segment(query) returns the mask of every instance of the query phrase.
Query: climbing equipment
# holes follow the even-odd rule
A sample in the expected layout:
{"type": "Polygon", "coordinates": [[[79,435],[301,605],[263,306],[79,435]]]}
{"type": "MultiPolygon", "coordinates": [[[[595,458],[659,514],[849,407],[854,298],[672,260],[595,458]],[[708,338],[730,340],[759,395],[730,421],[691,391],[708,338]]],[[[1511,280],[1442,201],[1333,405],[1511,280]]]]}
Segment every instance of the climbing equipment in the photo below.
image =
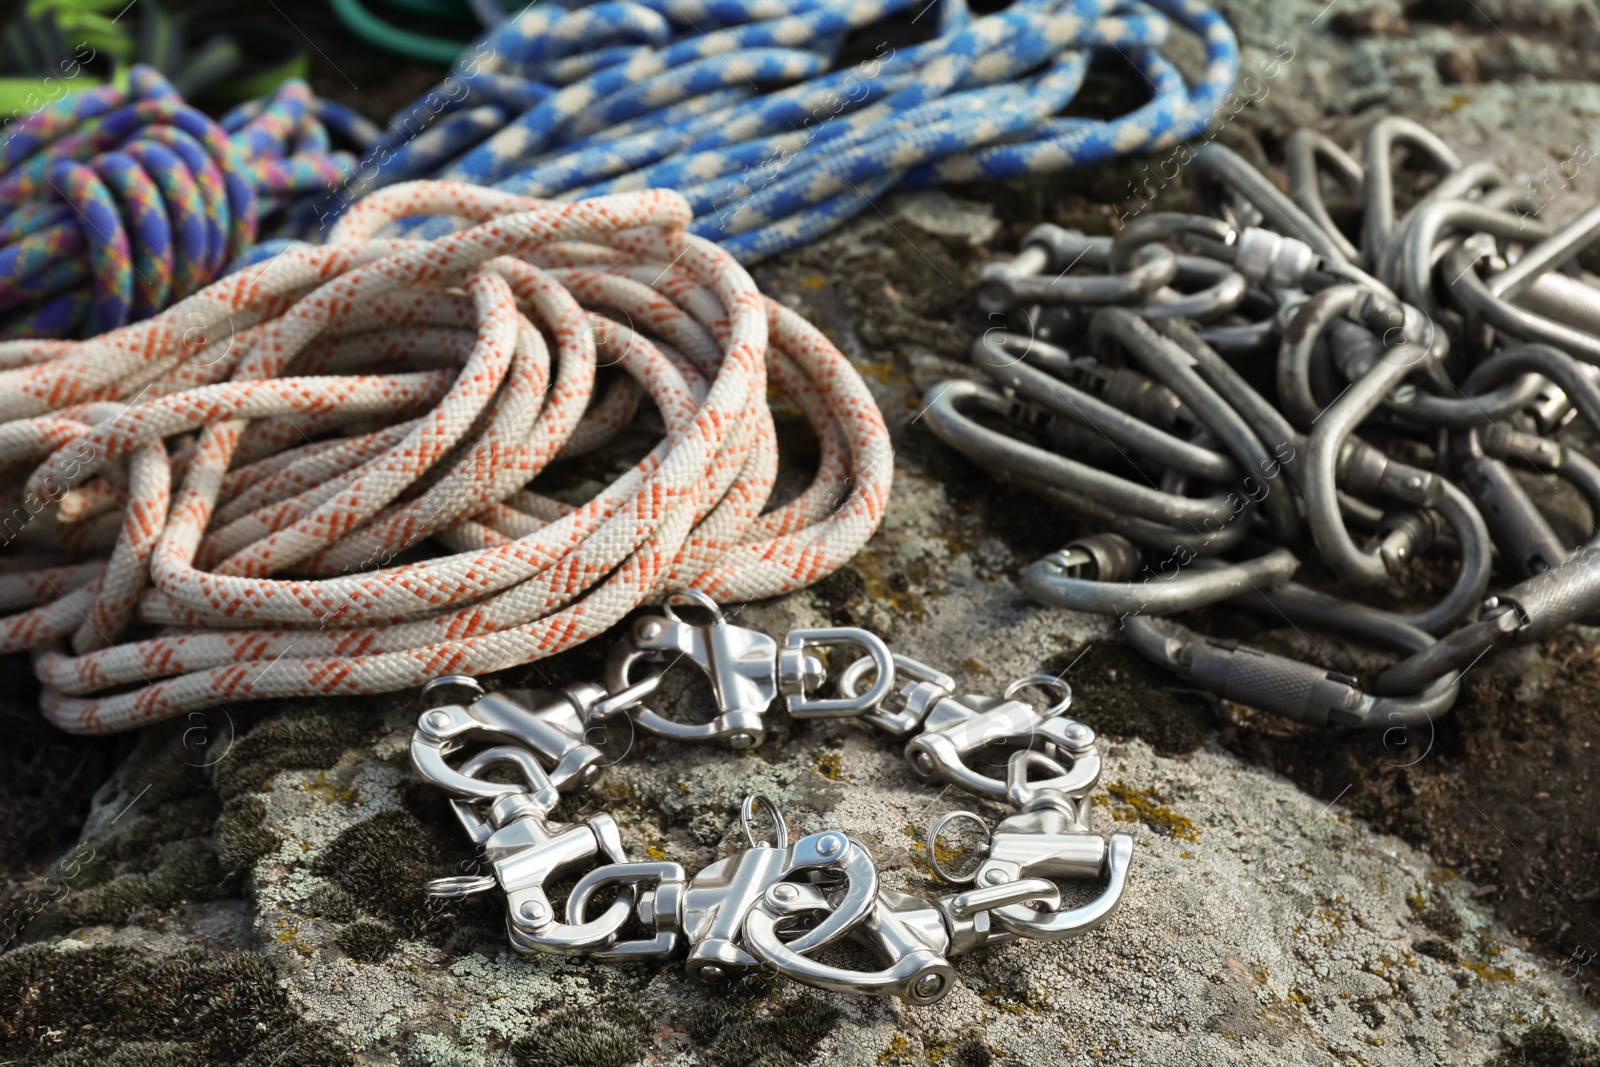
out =
{"type": "Polygon", "coordinates": [[[821,579],[846,561],[878,526],[890,487],[892,454],[882,417],[860,377],[831,343],[796,313],[765,298],[727,253],[686,232],[691,212],[676,193],[651,191],[558,205],[450,183],[422,182],[382,190],[344,215],[327,245],[298,244],[218,281],[153,318],[83,342],[0,343],[0,470],[7,471],[0,535],[39,552],[0,571],[0,603],[40,605],[0,620],[0,650],[35,649],[46,718],[69,732],[113,732],[218,703],[286,696],[392,691],[423,684],[443,670],[486,672],[552,655],[602,632],[661,589],[693,588],[725,601],[770,597],[821,579]],[[654,405],[633,433],[662,440],[583,503],[530,483],[554,461],[591,454],[631,425],[646,393],[654,405]],[[767,389],[785,393],[807,416],[821,453],[813,481],[798,497],[766,510],[780,459],[767,389]],[[484,221],[437,241],[373,238],[381,227],[422,214],[484,221]],[[62,550],[93,557],[93,564],[51,558],[62,550]]]}
{"type": "Polygon", "coordinates": [[[430,895],[451,899],[499,887],[507,896],[507,931],[514,950],[628,961],[686,955],[686,973],[703,984],[719,987],[757,969],[837,992],[896,996],[915,1006],[936,1002],[952,989],[956,976],[947,958],[993,943],[1076,938],[1104,924],[1122,900],[1133,849],[1131,836],[1093,834],[1090,795],[1101,775],[1095,731],[1067,716],[1071,687],[1046,674],[1016,680],[1000,697],[957,695],[955,681],[927,664],[891,652],[879,637],[854,627],[794,630],[782,639],[732,624],[710,598],[692,592],[667,597],[661,615],[639,618],[610,655],[603,683],[580,682],[525,705],[483,690],[471,676],[442,676],[426,687],[410,754],[421,777],[445,793],[482,862],[475,871],[430,882],[430,895]],[[566,824],[551,817],[561,798],[596,778],[607,761],[604,734],[620,725],[679,741],[717,741],[738,750],[761,743],[780,695],[789,719],[858,717],[899,743],[914,773],[1016,809],[991,830],[973,811],[948,811],[929,827],[924,853],[941,879],[971,887],[929,899],[883,887],[867,845],[840,829],[826,829],[791,840],[782,812],[762,795],[746,797],[740,815],[748,845],[692,876],[677,862],[629,860],[614,818],[603,812],[566,824]],[[649,709],[668,666],[688,658],[709,680],[717,711],[709,723],[681,723],[649,709]],[[972,873],[951,872],[940,852],[942,830],[960,818],[985,826],[986,839],[972,873]],[[863,971],[814,958],[818,951],[847,937],[865,947],[882,967],[863,971]],[[1056,878],[1102,880],[1103,891],[1089,903],[1065,908],[1056,878]],[[830,673],[814,650],[859,653],[835,678],[836,697],[820,697],[830,673]],[[1058,694],[1059,701],[1042,711],[1017,696],[1028,687],[1058,694]],[[552,904],[551,889],[575,880],[562,908],[552,904]],[[762,806],[774,825],[767,835],[753,827],[762,806]],[[690,622],[675,607],[707,613],[710,621],[690,622]],[[485,775],[491,768],[512,772],[512,783],[485,775]],[[471,741],[477,751],[458,763],[452,759],[471,741]],[[607,890],[615,894],[607,906],[594,901],[607,890]]]}
{"type": "Polygon", "coordinates": [[[844,5],[818,0],[645,0],[619,3],[548,2],[526,9],[486,35],[437,88],[397,114],[349,184],[325,197],[320,213],[332,215],[369,189],[423,175],[486,184],[523,195],[565,199],[654,187],[678,188],[694,207],[692,232],[716,241],[745,263],[803,244],[857,213],[890,188],[984,180],[1062,169],[1179,143],[1217,121],[1238,73],[1237,40],[1221,16],[1194,0],[1018,0],[997,13],[974,17],[963,0],[924,4],[910,0],[872,0],[844,5]],[[1151,99],[1114,121],[1063,117],[1100,50],[1119,51],[1152,88],[1151,99]],[[1200,37],[1207,52],[1204,76],[1192,89],[1161,51],[1174,22],[1200,37]],[[935,36],[921,43],[902,43],[924,28],[935,36]]]}
{"type": "Polygon", "coordinates": [[[154,314],[217,278],[256,239],[259,226],[284,204],[350,174],[354,157],[330,150],[330,139],[304,82],[289,81],[268,100],[238,108],[219,124],[187,105],[160,73],[142,65],[131,70],[129,93],[107,86],[75,92],[8,127],[0,152],[0,336],[45,338],[101,333],[154,314]]]}
{"type": "MultiPolygon", "coordinates": [[[[397,26],[376,14],[359,0],[329,0],[333,10],[348,30],[373,46],[419,62],[448,65],[457,60],[463,50],[473,43],[470,39],[426,33],[397,26]]],[[[493,29],[507,19],[508,13],[498,0],[386,0],[388,6],[408,18],[417,16],[449,26],[454,23],[465,32],[493,29]]]]}
{"type": "Polygon", "coordinates": [[[1114,237],[1093,237],[1045,225],[1030,233],[1017,259],[985,268],[977,301],[999,321],[972,346],[973,373],[929,389],[926,423],[942,440],[1103,530],[1025,568],[1022,585],[1043,603],[1113,616],[1144,655],[1219,696],[1310,723],[1404,728],[1428,722],[1455,702],[1461,674],[1492,648],[1535,641],[1600,611],[1600,465],[1556,434],[1576,416],[1600,428],[1600,291],[1574,260],[1600,230],[1600,208],[1558,231],[1536,216],[1540,204],[1487,164],[1464,164],[1438,138],[1411,121],[1390,117],[1371,127],[1363,166],[1324,136],[1303,130],[1288,140],[1289,195],[1228,149],[1210,142],[1192,153],[1209,214],[1132,213],[1114,237]],[[1310,664],[1154,619],[1226,601],[1261,611],[1298,629],[1332,631],[1402,657],[1366,690],[1330,660],[1310,664]],[[1409,591],[1388,609],[1351,596],[1417,574],[1419,557],[1459,561],[1430,605],[1409,591]],[[1406,211],[1397,209],[1393,157],[1399,150],[1437,178],[1431,189],[1406,211]],[[1567,487],[1571,530],[1558,534],[1550,504],[1536,501],[1514,467],[1567,487]],[[1337,226],[1323,193],[1326,178],[1362,204],[1359,244],[1337,226]],[[1308,548],[1342,587],[1338,596],[1291,582],[1308,548]]]}

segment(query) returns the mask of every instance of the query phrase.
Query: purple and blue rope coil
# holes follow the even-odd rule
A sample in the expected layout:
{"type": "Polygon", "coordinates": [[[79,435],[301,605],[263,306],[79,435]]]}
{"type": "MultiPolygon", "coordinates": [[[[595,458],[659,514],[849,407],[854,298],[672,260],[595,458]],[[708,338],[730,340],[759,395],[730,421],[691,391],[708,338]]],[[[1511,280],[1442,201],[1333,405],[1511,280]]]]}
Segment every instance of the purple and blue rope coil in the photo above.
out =
{"type": "MultiPolygon", "coordinates": [[[[235,111],[219,123],[186,104],[169,82],[150,67],[133,67],[127,92],[108,85],[78,92],[8,127],[0,140],[0,337],[89,337],[147,317],[211,282],[256,241],[261,220],[354,174],[355,158],[332,150],[323,117],[328,111],[303,82],[286,82],[271,98],[235,111]]],[[[337,112],[330,121],[351,124],[351,117],[337,112]]]]}

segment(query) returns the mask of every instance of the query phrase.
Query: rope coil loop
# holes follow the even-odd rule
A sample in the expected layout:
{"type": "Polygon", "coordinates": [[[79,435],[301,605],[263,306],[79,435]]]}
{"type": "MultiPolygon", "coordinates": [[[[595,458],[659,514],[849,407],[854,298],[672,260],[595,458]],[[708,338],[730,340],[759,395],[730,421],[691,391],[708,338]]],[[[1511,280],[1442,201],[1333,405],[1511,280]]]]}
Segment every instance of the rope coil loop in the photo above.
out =
{"type": "Polygon", "coordinates": [[[686,232],[691,210],[678,194],[655,190],[560,205],[441,181],[385,189],[345,216],[325,246],[293,244],[277,258],[242,269],[148,320],[85,342],[0,343],[0,458],[2,535],[42,553],[75,552],[105,563],[38,576],[59,560],[23,561],[0,575],[0,603],[39,605],[0,620],[0,650],[35,649],[46,717],[71,732],[110,732],[227,701],[407,689],[445,673],[481,674],[554,654],[605,630],[643,601],[688,588],[725,603],[778,595],[829,575],[871,535],[883,514],[893,466],[886,426],[866,386],[836,348],[797,314],[766,298],[727,253],[686,232]],[[597,449],[630,423],[647,396],[665,439],[591,500],[575,505],[526,487],[554,461],[597,449]],[[767,511],[778,462],[768,383],[798,403],[821,446],[818,473],[800,496],[767,511]],[[368,234],[418,214],[484,221],[440,240],[373,239],[368,234]]]}
{"type": "Polygon", "coordinates": [[[107,85],[72,94],[15,124],[0,142],[0,337],[63,337],[98,334],[148,317],[210,283],[255,240],[261,219],[304,194],[345,179],[355,167],[351,154],[332,151],[305,82],[288,81],[268,99],[220,124],[187,105],[169,82],[151,67],[135,66],[130,73],[128,92],[107,85]]]}
{"type": "Polygon", "coordinates": [[[1195,0],[1017,0],[1001,11],[975,18],[963,0],[945,0],[934,13],[911,0],[871,0],[843,5],[804,0],[717,0],[709,3],[540,3],[505,21],[465,54],[445,82],[397,113],[348,186],[318,206],[318,214],[335,213],[370,189],[425,175],[489,185],[523,195],[565,199],[657,187],[678,188],[694,208],[693,232],[717,241],[745,264],[805,243],[859,212],[890,188],[988,180],[1059,170],[1176,144],[1200,133],[1231,91],[1240,67],[1236,37],[1220,15],[1195,0]],[[1060,117],[1084,85],[1095,52],[1109,49],[1124,55],[1151,88],[1150,99],[1113,121],[1060,117]],[[1175,23],[1201,39],[1206,55],[1204,74],[1192,88],[1162,52],[1175,23]],[[898,47],[908,23],[934,38],[898,47]]]}

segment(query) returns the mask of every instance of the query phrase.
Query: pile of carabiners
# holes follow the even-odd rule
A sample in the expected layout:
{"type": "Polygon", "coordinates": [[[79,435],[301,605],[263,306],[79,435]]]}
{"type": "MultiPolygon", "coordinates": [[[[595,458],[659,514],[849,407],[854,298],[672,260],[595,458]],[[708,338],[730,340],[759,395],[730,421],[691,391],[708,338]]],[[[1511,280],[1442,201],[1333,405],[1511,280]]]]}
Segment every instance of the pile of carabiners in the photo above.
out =
{"type": "Polygon", "coordinates": [[[692,592],[669,598],[662,615],[641,618],[613,650],[603,683],[578,683],[526,706],[482,690],[470,676],[446,676],[428,686],[410,754],[421,777],[444,792],[489,868],[430,882],[430,895],[446,899],[498,888],[506,893],[508,937],[517,951],[641,961],[685,954],[690,977],[717,986],[757,969],[834,991],[897,996],[914,1005],[936,1002],[952,989],[956,977],[946,957],[1020,938],[1054,941],[1079,936],[1104,924],[1123,898],[1134,841],[1127,834],[1095,835],[1089,796],[1102,772],[1094,730],[1066,716],[1072,692],[1058,677],[1032,676],[1015,681],[1000,697],[957,695],[953,678],[890,649],[868,631],[846,628],[793,630],[781,642],[757,630],[731,625],[711,599],[692,592]],[[607,764],[604,734],[625,727],[665,738],[748,749],[762,742],[779,696],[791,719],[859,717],[899,744],[914,773],[1017,808],[992,829],[974,812],[949,811],[929,827],[926,856],[941,879],[972,887],[927,899],[882,887],[868,846],[838,829],[823,829],[790,842],[782,812],[765,797],[747,797],[740,814],[748,845],[690,877],[679,863],[629,861],[615,820],[604,811],[570,824],[551,818],[562,792],[582,788],[607,764]],[[718,709],[710,723],[685,724],[650,709],[668,666],[685,657],[706,673],[718,709]],[[962,817],[987,830],[975,870],[956,874],[941,859],[943,828],[962,817]],[[817,958],[817,952],[845,938],[862,945],[881,966],[865,971],[817,958]],[[837,674],[837,697],[819,697],[829,672],[813,652],[821,647],[865,652],[837,674]],[[1104,890],[1087,903],[1064,907],[1056,878],[1104,879],[1104,890]],[[1042,710],[1016,697],[1029,686],[1054,691],[1062,699],[1042,710]],[[672,603],[698,604],[711,619],[699,624],[679,617],[672,603]],[[760,801],[774,824],[769,838],[751,827],[760,801]],[[550,891],[576,877],[563,906],[552,904],[550,891]],[[516,781],[494,780],[492,770],[511,771],[516,781]]]}
{"type": "Polygon", "coordinates": [[[1289,192],[1216,142],[1195,150],[1190,164],[1208,214],[1151,213],[1127,220],[1114,237],[1091,237],[1045,225],[1033,230],[1016,260],[986,268],[977,297],[984,311],[1010,316],[973,344],[971,376],[929,390],[926,421],[943,441],[1107,532],[1081,538],[1024,570],[1027,591],[1046,604],[1114,616],[1142,654],[1219,697],[1310,723],[1394,728],[1425,722],[1453,706],[1463,672],[1491,649],[1535,641],[1600,612],[1600,466],[1568,442],[1574,417],[1600,428],[1600,295],[1573,262],[1600,230],[1600,206],[1559,229],[1539,217],[1540,200],[1487,163],[1467,163],[1416,122],[1389,117],[1371,128],[1361,164],[1324,135],[1302,130],[1287,141],[1289,192]],[[1336,633],[1401,657],[1366,688],[1328,662],[1311,663],[1201,635],[1159,617],[1226,601],[1260,610],[1299,629],[1336,633]],[[1564,541],[1527,489],[1528,474],[1566,483],[1588,507],[1583,543],[1564,541]],[[1452,587],[1432,604],[1405,604],[1406,572],[1426,556],[1458,560],[1452,587]],[[1408,211],[1396,210],[1394,158],[1403,152],[1408,168],[1435,172],[1438,180],[1408,211]],[[1358,247],[1336,224],[1323,197],[1328,181],[1362,205],[1358,247]],[[1343,597],[1290,581],[1310,552],[1339,580],[1343,597]],[[1363,590],[1398,585],[1403,608],[1377,608],[1363,590]]]}

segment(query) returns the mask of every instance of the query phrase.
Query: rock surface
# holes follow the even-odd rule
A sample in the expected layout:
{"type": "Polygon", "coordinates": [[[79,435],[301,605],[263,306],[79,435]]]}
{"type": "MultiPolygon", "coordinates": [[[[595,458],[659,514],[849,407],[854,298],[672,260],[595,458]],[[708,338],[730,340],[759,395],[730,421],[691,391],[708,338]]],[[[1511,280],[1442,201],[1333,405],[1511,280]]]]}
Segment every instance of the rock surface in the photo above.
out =
{"type": "MultiPolygon", "coordinates": [[[[245,734],[217,767],[219,788],[255,805],[258,856],[247,868],[253,904],[241,929],[236,905],[192,905],[169,915],[159,936],[92,926],[54,944],[56,954],[116,943],[169,952],[194,936],[259,952],[271,963],[305,1023],[319,1024],[362,1063],[473,1065],[505,1062],[507,1043],[544,1034],[552,1008],[583,1018],[582,1033],[642,1011],[612,1042],[669,1063],[821,1062],[855,1064],[971,1062],[1100,1064],[1287,1063],[1455,1064],[1491,1061],[1505,1034],[1551,1024],[1577,1041],[1598,1039],[1591,1009],[1556,968],[1526,951],[1474,896],[1474,887],[1411,847],[1208,744],[1180,757],[1161,756],[1139,738],[1107,745],[1107,775],[1094,798],[1098,827],[1134,835],[1134,873],[1122,910],[1101,930],[1073,943],[1004,945],[959,959],[960,987],[933,1009],[815,992],[779,982],[712,996],[686,982],[678,967],[628,968],[582,960],[524,959],[507,951],[493,893],[468,909],[424,905],[414,887],[465,857],[458,828],[412,780],[406,754],[415,715],[392,702],[389,711],[286,713],[245,734]],[[281,752],[294,728],[325,746],[314,769],[251,768],[252,750],[281,752]],[[762,1043],[791,1039],[792,1014],[838,1013],[789,1059],[754,1058],[762,1043]],[[728,1010],[752,1032],[753,1049],[697,1040],[707,1010],[728,1010]]],[[[612,812],[631,853],[702,867],[736,842],[738,801],[757,791],[781,804],[795,834],[840,827],[869,844],[890,888],[936,892],[919,838],[941,812],[977,804],[919,782],[891,748],[851,723],[814,723],[796,729],[782,747],[743,754],[641,740],[584,800],[582,809],[612,812]]],[[[967,661],[969,685],[991,689],[1077,637],[994,582],[956,574],[915,633],[894,633],[895,646],[935,663],[967,661]]],[[[95,844],[140,797],[152,761],[133,761],[101,795],[85,841],[95,844]]],[[[744,623],[778,631],[828,618],[805,595],[747,611],[744,623]]],[[[938,501],[936,486],[906,486],[902,502],[938,501]]],[[[901,552],[925,551],[913,530],[898,526],[901,552]]],[[[607,1047],[570,1063],[607,1063],[607,1047]]]]}
{"type": "MultiPolygon", "coordinates": [[[[471,858],[447,808],[410,778],[405,754],[414,718],[409,696],[226,709],[146,734],[97,797],[77,848],[9,891],[10,915],[27,944],[0,956],[0,1059],[47,1064],[393,1064],[465,1067],[494,1064],[941,1064],[1592,1064],[1600,1062],[1593,996],[1593,885],[1562,885],[1570,932],[1536,942],[1495,917],[1506,886],[1477,882],[1347,811],[1339,796],[1315,797],[1221,743],[1249,712],[1207,708],[1117,646],[1104,622],[1036,608],[1013,585],[1015,568],[1064,539],[1061,522],[933,445],[917,424],[922,384],[949,372],[982,320],[969,304],[979,253],[1005,255],[1019,231],[1052,211],[1109,226],[1139,163],[998,193],[939,193],[892,200],[837,236],[761,269],[760,280],[824,326],[868,378],[893,426],[901,460],[885,527],[855,562],[813,590],[745,610],[742,621],[771,631],[827,623],[865,626],[981,693],[1035,671],[1064,672],[1078,692],[1074,713],[1101,730],[1107,769],[1096,801],[1097,828],[1133,834],[1136,860],[1124,908],[1103,929],[1073,943],[1004,945],[959,959],[960,988],[930,1010],[755,980],[717,997],[689,985],[676,965],[640,968],[509,954],[495,894],[447,907],[424,901],[419,885],[471,858]]],[[[1378,103],[1422,118],[1469,158],[1489,158],[1545,184],[1555,217],[1570,216],[1600,193],[1595,167],[1536,177],[1591,141],[1600,98],[1588,84],[1596,21],[1585,4],[1237,1],[1224,5],[1245,43],[1247,67],[1289,45],[1294,55],[1219,136],[1247,151],[1309,120],[1353,144],[1378,103]]],[[[843,828],[869,844],[890,887],[933,892],[920,835],[940,812],[976,804],[918,781],[884,742],[851,723],[797,725],[785,740],[742,755],[641,739],[569,813],[612,812],[631,852],[702,867],[734,846],[740,798],[757,791],[779,801],[796,831],[843,828]]],[[[594,676],[603,649],[585,649],[494,680],[510,689],[547,688],[594,676]]],[[[1375,779],[1405,778],[1412,752],[1313,737],[1375,779]]],[[[1512,708],[1539,708],[1538,669],[1510,658],[1481,668],[1512,708]]]]}

